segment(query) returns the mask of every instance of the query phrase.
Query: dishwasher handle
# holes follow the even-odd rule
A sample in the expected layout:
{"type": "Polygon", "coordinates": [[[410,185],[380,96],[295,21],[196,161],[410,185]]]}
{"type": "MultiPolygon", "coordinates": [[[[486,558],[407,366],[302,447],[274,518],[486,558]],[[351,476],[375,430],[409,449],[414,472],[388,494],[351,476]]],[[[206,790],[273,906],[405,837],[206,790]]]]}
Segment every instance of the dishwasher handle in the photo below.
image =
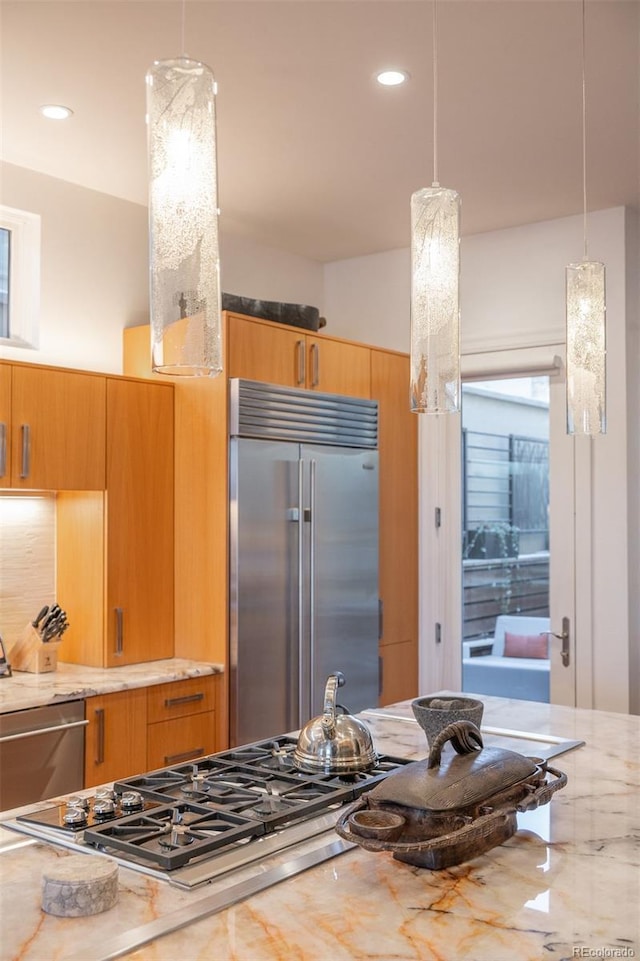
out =
{"type": "Polygon", "coordinates": [[[60,731],[65,731],[74,728],[88,726],[89,720],[80,720],[36,729],[0,737],[0,743],[5,743],[7,742],[60,731]]]}

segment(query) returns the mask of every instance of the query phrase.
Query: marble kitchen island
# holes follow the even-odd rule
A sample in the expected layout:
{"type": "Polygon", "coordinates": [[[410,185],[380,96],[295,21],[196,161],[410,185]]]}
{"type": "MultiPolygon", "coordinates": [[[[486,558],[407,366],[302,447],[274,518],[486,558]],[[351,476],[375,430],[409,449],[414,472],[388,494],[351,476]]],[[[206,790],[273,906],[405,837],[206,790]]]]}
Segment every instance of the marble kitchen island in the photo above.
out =
{"type": "MultiPolygon", "coordinates": [[[[556,738],[581,739],[587,743],[550,762],[568,775],[568,786],[555,794],[550,804],[519,816],[519,832],[500,847],[463,865],[434,873],[394,861],[389,853],[373,854],[355,847],[217,913],[198,919],[213,899],[251,876],[249,869],[188,891],[120,866],[118,904],[106,913],[87,918],[61,919],[42,913],[40,883],[43,869],[72,853],[68,849],[39,842],[4,828],[0,829],[0,932],[2,961],[93,961],[115,957],[161,961],[268,961],[347,961],[353,959],[388,961],[519,961],[581,957],[640,957],[640,770],[638,717],[481,696],[486,708],[482,727],[534,732],[556,738]],[[177,929],[162,934],[172,921],[177,929]],[[187,916],[196,919],[181,927],[187,916]]],[[[426,739],[412,718],[408,702],[361,716],[369,723],[379,752],[417,758],[426,756],[426,739]]],[[[269,871],[340,839],[333,831],[282,853],[265,867],[269,871]]],[[[484,741],[529,754],[540,753],[547,743],[503,738],[487,732],[484,741]]]]}

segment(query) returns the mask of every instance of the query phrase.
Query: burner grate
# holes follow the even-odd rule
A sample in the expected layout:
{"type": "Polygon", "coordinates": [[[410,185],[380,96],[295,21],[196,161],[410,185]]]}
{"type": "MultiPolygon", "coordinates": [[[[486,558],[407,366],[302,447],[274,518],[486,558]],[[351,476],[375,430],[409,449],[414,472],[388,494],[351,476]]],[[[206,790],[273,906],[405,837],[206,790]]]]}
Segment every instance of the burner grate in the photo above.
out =
{"type": "Polygon", "coordinates": [[[118,821],[85,830],[84,839],[86,843],[106,852],[115,851],[149,862],[168,871],[175,870],[197,857],[209,854],[243,840],[255,838],[264,834],[263,824],[245,817],[222,811],[212,811],[205,807],[189,803],[178,803],[156,809],[146,815],[131,815],[118,821]]]}

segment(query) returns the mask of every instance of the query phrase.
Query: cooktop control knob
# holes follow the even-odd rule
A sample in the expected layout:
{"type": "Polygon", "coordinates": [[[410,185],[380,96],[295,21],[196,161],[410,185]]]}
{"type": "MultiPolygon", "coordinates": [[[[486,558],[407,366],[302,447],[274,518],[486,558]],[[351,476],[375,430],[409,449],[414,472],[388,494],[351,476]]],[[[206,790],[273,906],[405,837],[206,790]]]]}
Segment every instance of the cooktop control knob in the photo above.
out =
{"type": "Polygon", "coordinates": [[[109,797],[96,797],[93,807],[93,811],[96,818],[105,818],[114,816],[115,812],[115,801],[109,797]]]}
{"type": "Polygon", "coordinates": [[[65,825],[74,827],[86,825],[87,821],[87,812],[82,807],[76,806],[69,806],[65,812],[63,818],[65,825]]]}
{"type": "Polygon", "coordinates": [[[143,807],[143,802],[142,795],[138,792],[132,790],[123,792],[121,799],[121,805],[123,812],[127,812],[139,810],[143,807]]]}
{"type": "Polygon", "coordinates": [[[75,796],[70,796],[67,801],[67,806],[81,809],[85,811],[89,810],[89,799],[85,797],[75,796]]]}
{"type": "Polygon", "coordinates": [[[96,789],[95,796],[96,800],[106,798],[115,801],[117,795],[115,791],[111,788],[103,788],[105,787],[96,789]]]}

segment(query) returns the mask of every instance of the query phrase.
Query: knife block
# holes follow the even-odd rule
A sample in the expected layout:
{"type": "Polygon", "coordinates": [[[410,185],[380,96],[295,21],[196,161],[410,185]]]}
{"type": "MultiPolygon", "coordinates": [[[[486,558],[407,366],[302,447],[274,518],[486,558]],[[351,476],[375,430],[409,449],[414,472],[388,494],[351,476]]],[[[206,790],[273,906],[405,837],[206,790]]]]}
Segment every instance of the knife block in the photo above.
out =
{"type": "Polygon", "coordinates": [[[22,635],[13,645],[8,653],[8,657],[14,670],[38,674],[52,672],[57,669],[57,654],[61,641],[53,641],[44,643],[32,625],[28,624],[22,635]]]}

